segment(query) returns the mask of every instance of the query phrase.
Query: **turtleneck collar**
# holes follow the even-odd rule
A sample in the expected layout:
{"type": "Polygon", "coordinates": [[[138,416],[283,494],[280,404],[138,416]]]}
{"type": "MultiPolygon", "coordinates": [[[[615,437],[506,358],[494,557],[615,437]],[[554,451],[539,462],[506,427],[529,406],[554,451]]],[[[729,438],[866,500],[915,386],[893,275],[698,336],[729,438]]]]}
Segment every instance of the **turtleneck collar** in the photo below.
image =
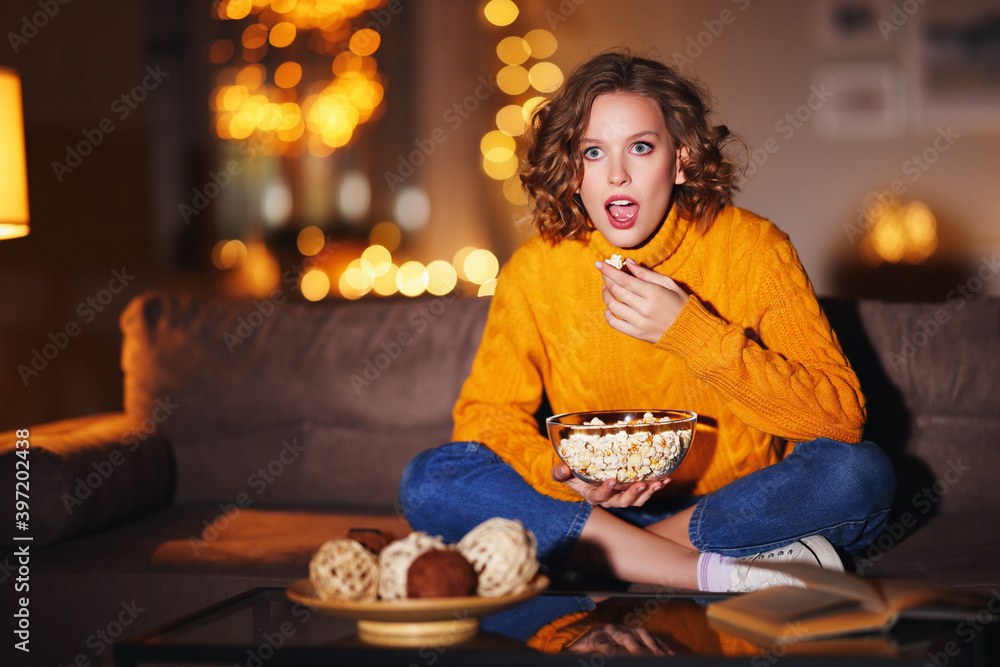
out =
{"type": "Polygon", "coordinates": [[[679,216],[676,206],[672,206],[666,218],[654,236],[642,245],[634,248],[624,249],[614,246],[596,229],[591,230],[587,243],[601,255],[602,259],[606,259],[615,254],[631,258],[639,264],[651,269],[670,259],[678,249],[685,236],[690,232],[694,232],[695,225],[690,221],[679,216]]]}

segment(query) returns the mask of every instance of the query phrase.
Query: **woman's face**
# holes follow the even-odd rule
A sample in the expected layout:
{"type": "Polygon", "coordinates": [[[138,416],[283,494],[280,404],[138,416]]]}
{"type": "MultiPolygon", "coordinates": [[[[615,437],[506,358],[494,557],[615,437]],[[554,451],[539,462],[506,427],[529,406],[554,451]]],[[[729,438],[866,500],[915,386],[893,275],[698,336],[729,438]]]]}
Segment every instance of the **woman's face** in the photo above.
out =
{"type": "Polygon", "coordinates": [[[591,222],[611,244],[622,249],[640,246],[654,234],[665,217],[670,204],[673,186],[686,182],[681,168],[682,153],[667,130],[664,118],[657,103],[649,98],[632,93],[617,92],[599,95],[593,103],[581,146],[584,171],[579,193],[591,222]]]}

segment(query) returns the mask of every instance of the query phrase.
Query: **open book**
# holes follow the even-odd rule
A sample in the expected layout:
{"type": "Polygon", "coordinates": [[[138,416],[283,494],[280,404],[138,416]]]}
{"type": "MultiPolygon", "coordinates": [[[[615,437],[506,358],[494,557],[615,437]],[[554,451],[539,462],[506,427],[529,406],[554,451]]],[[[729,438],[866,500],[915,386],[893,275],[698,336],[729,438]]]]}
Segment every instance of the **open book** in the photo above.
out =
{"type": "Polygon", "coordinates": [[[885,631],[892,627],[900,616],[953,619],[959,620],[974,615],[985,608],[986,600],[963,591],[906,580],[884,579],[867,579],[806,565],[782,563],[758,566],[782,571],[804,581],[807,588],[773,587],[724,599],[708,605],[707,615],[712,626],[719,630],[765,645],[779,642],[788,644],[876,631],[885,631]]]}

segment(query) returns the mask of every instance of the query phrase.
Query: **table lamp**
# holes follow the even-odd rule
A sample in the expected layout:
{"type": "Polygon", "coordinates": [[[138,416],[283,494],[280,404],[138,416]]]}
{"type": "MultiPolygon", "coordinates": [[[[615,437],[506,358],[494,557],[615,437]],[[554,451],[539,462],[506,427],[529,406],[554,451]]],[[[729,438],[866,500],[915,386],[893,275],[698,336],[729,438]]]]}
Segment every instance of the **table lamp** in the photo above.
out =
{"type": "Polygon", "coordinates": [[[28,197],[20,80],[15,70],[0,67],[0,240],[21,237],[27,235],[29,231],[28,197]]]}

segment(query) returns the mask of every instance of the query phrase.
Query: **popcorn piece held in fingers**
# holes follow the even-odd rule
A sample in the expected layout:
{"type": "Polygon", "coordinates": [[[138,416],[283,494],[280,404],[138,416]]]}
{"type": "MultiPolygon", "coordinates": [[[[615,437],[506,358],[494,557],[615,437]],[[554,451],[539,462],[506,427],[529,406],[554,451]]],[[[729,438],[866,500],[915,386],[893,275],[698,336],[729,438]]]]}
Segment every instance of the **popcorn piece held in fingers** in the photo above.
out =
{"type": "Polygon", "coordinates": [[[625,266],[625,259],[622,255],[615,254],[609,259],[605,260],[606,263],[620,270],[625,266]]]}

